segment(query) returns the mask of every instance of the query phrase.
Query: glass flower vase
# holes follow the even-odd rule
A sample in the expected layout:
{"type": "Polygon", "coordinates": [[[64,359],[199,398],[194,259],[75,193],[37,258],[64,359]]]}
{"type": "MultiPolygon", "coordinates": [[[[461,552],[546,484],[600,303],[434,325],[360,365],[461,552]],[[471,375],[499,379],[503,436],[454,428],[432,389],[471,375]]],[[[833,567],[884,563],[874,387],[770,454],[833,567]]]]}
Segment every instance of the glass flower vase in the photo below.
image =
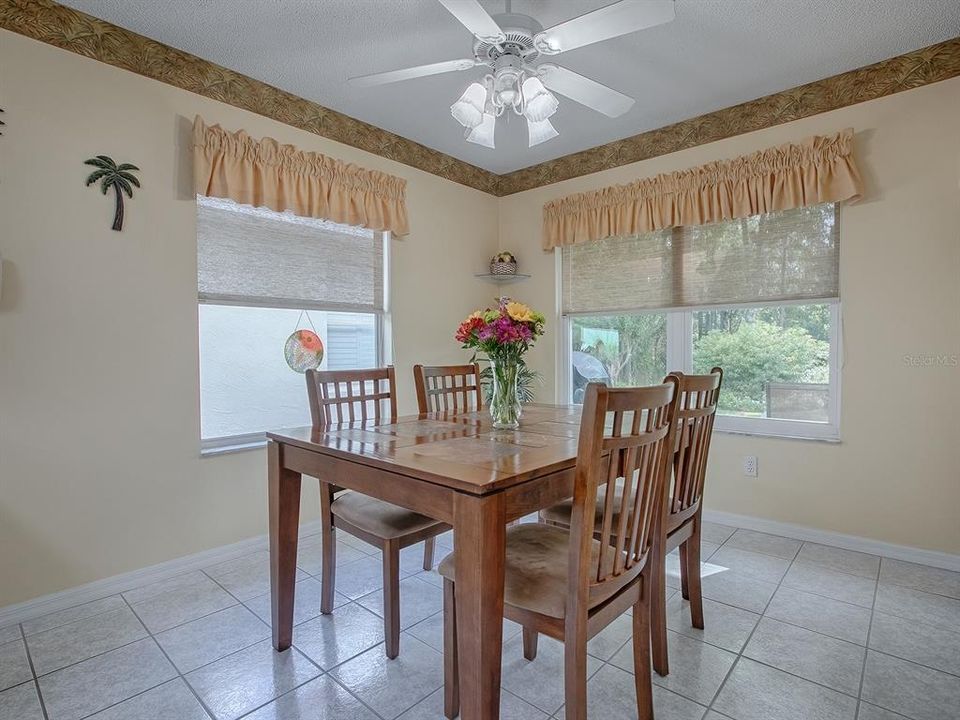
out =
{"type": "Polygon", "coordinates": [[[490,411],[494,428],[503,429],[518,429],[522,408],[518,395],[518,378],[520,366],[516,360],[510,359],[491,360],[492,383],[492,395],[490,405],[490,411]]]}

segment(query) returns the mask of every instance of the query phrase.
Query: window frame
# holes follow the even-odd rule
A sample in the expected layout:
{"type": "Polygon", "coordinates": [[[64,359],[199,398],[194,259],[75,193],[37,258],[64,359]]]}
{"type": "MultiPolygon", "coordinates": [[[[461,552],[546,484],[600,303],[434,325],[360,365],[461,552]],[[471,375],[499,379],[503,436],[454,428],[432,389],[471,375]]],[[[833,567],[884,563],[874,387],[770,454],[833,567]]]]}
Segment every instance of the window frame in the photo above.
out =
{"type": "Polygon", "coordinates": [[[571,318],[580,317],[620,315],[661,314],[666,315],[666,364],[669,372],[674,368],[686,373],[693,373],[693,313],[704,310],[738,309],[795,305],[828,305],[830,312],[829,344],[830,348],[828,360],[829,388],[828,422],[820,422],[774,418],[743,417],[717,414],[714,429],[722,433],[839,442],[840,437],[842,339],[842,316],[839,298],[810,299],[787,301],[697,306],[629,311],[614,313],[580,313],[564,314],[562,310],[562,248],[555,248],[556,318],[559,330],[556,354],[557,371],[555,391],[563,403],[572,403],[572,341],[571,318]]]}
{"type": "MultiPolygon", "coordinates": [[[[259,302],[252,301],[234,302],[197,298],[198,309],[197,324],[198,339],[200,334],[199,305],[233,305],[238,307],[287,309],[323,312],[354,312],[358,314],[373,314],[375,321],[375,355],[378,366],[383,367],[392,363],[393,355],[391,309],[391,257],[390,253],[392,234],[388,231],[377,231],[382,244],[383,288],[383,309],[375,312],[362,311],[329,310],[307,303],[304,307],[295,303],[259,302]]],[[[199,450],[201,457],[208,457],[227,453],[259,449],[266,445],[266,430],[262,431],[215,437],[202,437],[202,421],[199,425],[199,450]]],[[[200,361],[198,344],[197,364],[198,380],[198,419],[202,418],[202,408],[199,366],[200,361]]]]}

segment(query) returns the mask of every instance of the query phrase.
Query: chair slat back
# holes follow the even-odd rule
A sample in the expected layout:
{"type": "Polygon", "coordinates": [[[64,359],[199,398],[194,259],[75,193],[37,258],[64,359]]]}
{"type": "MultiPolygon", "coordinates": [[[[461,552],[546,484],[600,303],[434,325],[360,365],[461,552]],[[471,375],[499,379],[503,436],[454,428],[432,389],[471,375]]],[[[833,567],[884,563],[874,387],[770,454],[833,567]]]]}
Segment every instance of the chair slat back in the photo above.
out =
{"type": "Polygon", "coordinates": [[[456,413],[469,412],[482,409],[482,395],[479,364],[435,366],[414,365],[414,376],[420,413],[436,412],[441,413],[456,413]]]}
{"type": "Polygon", "coordinates": [[[677,414],[678,447],[673,460],[673,488],[667,510],[668,516],[685,513],[699,504],[703,495],[707,462],[722,380],[722,368],[714,367],[709,375],[687,375],[677,372],[670,374],[678,380],[680,395],[677,414]]]}
{"type": "Polygon", "coordinates": [[[571,527],[570,588],[589,606],[591,597],[609,594],[610,583],[625,585],[634,579],[644,568],[660,527],[669,463],[676,428],[675,413],[679,395],[677,378],[668,377],[664,384],[650,387],[613,389],[594,383],[588,385],[581,421],[571,527]],[[593,557],[593,537],[599,530],[599,537],[609,538],[609,542],[600,542],[597,556],[593,557]],[[606,488],[602,514],[596,513],[598,492],[601,487],[606,488]]]}
{"type": "Polygon", "coordinates": [[[322,427],[338,423],[366,422],[372,420],[377,423],[384,422],[396,422],[397,416],[395,372],[393,366],[383,368],[329,371],[321,370],[307,370],[306,380],[313,427],[322,427]]]}

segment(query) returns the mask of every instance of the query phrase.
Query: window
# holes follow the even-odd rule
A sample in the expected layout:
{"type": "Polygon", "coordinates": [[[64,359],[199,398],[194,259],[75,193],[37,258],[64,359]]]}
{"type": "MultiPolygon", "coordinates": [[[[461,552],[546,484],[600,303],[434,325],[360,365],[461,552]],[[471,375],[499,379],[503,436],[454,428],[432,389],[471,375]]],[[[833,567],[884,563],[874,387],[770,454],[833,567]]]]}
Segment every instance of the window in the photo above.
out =
{"type": "Polygon", "coordinates": [[[560,379],[571,401],[581,402],[586,382],[601,381],[617,387],[658,382],[670,368],[702,374],[719,365],[725,372],[716,428],[722,430],[801,437],[837,438],[839,410],[839,243],[836,205],[827,204],[711,225],[676,229],[562,248],[558,261],[565,342],[569,361],[562,364],[568,375],[560,379]]]}
{"type": "Polygon", "coordinates": [[[201,437],[204,452],[261,443],[265,430],[308,425],[310,420],[304,377],[287,366],[283,350],[286,339],[296,329],[313,328],[324,343],[323,369],[376,367],[387,361],[383,336],[387,323],[385,294],[387,244],[383,233],[239,205],[226,200],[197,197],[201,437]]]}
{"type": "Polygon", "coordinates": [[[571,362],[573,403],[581,403],[588,382],[601,382],[613,386],[635,386],[659,383],[667,372],[666,313],[646,313],[639,314],[579,316],[571,318],[572,353],[571,362]]]}

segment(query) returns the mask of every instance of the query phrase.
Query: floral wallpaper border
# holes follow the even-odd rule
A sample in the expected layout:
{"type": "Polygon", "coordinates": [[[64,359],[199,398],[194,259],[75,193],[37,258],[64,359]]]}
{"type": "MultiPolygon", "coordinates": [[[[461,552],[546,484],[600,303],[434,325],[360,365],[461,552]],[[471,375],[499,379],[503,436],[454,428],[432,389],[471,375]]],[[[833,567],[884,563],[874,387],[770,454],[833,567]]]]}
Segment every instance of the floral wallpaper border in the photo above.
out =
{"type": "Polygon", "coordinates": [[[50,0],[0,0],[0,27],[75,53],[272,119],[492,194],[496,194],[497,175],[402,137],[244,75],[50,0]]]}
{"type": "Polygon", "coordinates": [[[202,59],[49,0],[0,0],[0,28],[217,100],[497,196],[503,196],[743,134],[960,76],[960,37],[815,82],[502,175],[492,173],[415,142],[202,59]]]}
{"type": "Polygon", "coordinates": [[[759,130],[960,76],[960,37],[870,65],[610,143],[572,154],[500,176],[498,194],[507,195],[759,130]]]}

